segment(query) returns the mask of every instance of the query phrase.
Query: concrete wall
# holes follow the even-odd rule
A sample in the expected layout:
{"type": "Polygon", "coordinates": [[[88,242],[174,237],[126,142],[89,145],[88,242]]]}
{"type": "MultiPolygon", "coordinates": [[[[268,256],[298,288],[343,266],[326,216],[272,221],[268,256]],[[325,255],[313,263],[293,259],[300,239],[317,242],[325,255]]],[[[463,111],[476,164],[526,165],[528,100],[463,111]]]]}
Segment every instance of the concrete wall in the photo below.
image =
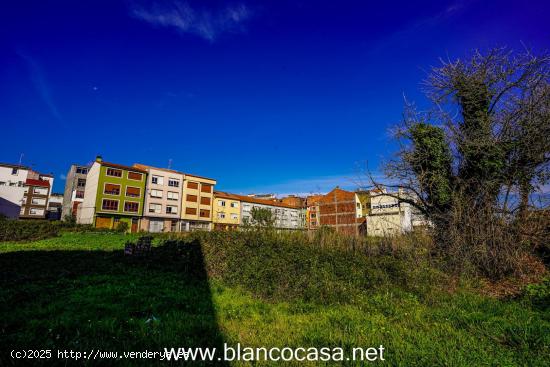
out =
{"type": "Polygon", "coordinates": [[[25,190],[24,186],[28,173],[27,169],[18,168],[16,174],[12,174],[14,167],[4,166],[0,166],[0,214],[4,215],[10,218],[18,218],[20,213],[22,203],[25,190]]]}

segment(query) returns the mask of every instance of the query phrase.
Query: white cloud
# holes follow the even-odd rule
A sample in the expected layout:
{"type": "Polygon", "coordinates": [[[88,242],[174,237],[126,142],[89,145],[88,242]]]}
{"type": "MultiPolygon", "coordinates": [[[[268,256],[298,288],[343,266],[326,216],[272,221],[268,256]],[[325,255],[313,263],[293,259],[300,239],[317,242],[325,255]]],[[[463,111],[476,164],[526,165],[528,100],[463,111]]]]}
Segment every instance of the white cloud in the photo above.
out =
{"type": "Polygon", "coordinates": [[[215,10],[203,9],[194,9],[186,2],[174,1],[170,3],[161,3],[155,2],[151,6],[147,7],[138,4],[134,4],[131,9],[131,15],[138,19],[145,21],[153,25],[158,26],[173,28],[182,33],[189,33],[197,35],[212,42],[222,33],[242,30],[242,23],[250,18],[251,14],[250,10],[243,4],[227,6],[224,8],[215,10]]]}

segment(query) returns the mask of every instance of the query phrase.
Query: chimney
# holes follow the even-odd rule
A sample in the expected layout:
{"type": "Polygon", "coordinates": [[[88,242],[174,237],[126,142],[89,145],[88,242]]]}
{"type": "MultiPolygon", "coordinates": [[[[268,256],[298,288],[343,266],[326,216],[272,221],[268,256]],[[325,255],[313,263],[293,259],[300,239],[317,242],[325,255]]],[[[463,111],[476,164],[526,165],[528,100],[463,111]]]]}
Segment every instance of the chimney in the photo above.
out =
{"type": "Polygon", "coordinates": [[[99,163],[101,163],[103,160],[101,155],[97,155],[96,158],[96,160],[95,161],[99,163]]]}

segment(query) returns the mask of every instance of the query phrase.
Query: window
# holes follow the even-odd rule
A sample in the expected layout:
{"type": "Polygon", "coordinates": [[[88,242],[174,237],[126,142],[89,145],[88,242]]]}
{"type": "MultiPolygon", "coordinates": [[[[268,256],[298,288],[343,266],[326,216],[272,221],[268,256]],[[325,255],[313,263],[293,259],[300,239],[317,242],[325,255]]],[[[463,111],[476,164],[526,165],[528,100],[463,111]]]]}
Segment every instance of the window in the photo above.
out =
{"type": "Polygon", "coordinates": [[[218,206],[226,207],[224,206],[226,206],[226,202],[223,200],[219,200],[218,202],[218,206]]]}
{"type": "Polygon", "coordinates": [[[118,177],[122,177],[122,171],[120,169],[108,168],[107,167],[106,174],[107,176],[118,177]]]}
{"type": "Polygon", "coordinates": [[[192,202],[197,202],[197,196],[195,195],[189,195],[188,193],[187,197],[187,201],[192,202]]]}
{"type": "Polygon", "coordinates": [[[212,200],[208,197],[201,197],[200,201],[201,205],[210,205],[211,201],[212,200]]]}
{"type": "Polygon", "coordinates": [[[196,182],[188,182],[187,185],[188,188],[191,189],[198,189],[198,183],[196,182]]]}
{"type": "Polygon", "coordinates": [[[84,191],[78,190],[77,189],[75,196],[75,198],[83,199],[84,197],[84,191]]]}
{"type": "Polygon", "coordinates": [[[141,181],[143,175],[140,173],[130,171],[129,173],[128,171],[128,179],[139,181],[141,181]]]}
{"type": "Polygon", "coordinates": [[[236,214],[231,214],[231,219],[233,220],[237,220],[238,219],[238,215],[236,214]]]}
{"type": "Polygon", "coordinates": [[[40,195],[46,195],[48,194],[48,190],[47,188],[43,188],[35,187],[33,190],[34,193],[40,195]]]}
{"type": "Polygon", "coordinates": [[[152,176],[152,184],[164,185],[163,184],[163,177],[161,176],[152,176]]]}
{"type": "Polygon", "coordinates": [[[79,167],[76,169],[76,173],[79,174],[86,174],[88,173],[88,169],[86,168],[79,167]]]}
{"type": "Polygon", "coordinates": [[[118,200],[115,200],[103,199],[102,204],[102,210],[106,210],[117,211],[118,209],[118,204],[119,204],[118,200]]]}
{"type": "Polygon", "coordinates": [[[160,204],[155,204],[151,203],[150,205],[149,203],[149,213],[161,213],[162,209],[162,205],[160,204]]]}
{"type": "Polygon", "coordinates": [[[136,187],[126,187],[126,196],[129,197],[139,197],[141,194],[141,189],[136,187]]]}
{"type": "Polygon", "coordinates": [[[180,182],[179,181],[179,180],[173,178],[169,178],[168,182],[168,186],[175,187],[179,187],[180,182]]]}
{"type": "Polygon", "coordinates": [[[202,184],[201,188],[201,192],[207,193],[211,193],[212,191],[212,185],[208,184],[202,184]]]}
{"type": "Polygon", "coordinates": [[[31,204],[36,205],[44,205],[46,204],[46,200],[45,199],[37,198],[33,198],[32,197],[31,204]]]}
{"type": "Polygon", "coordinates": [[[10,186],[16,186],[16,182],[11,182],[10,180],[9,185],[10,186]]]}
{"type": "Polygon", "coordinates": [[[225,213],[221,212],[219,213],[218,214],[218,218],[223,219],[225,218],[225,213]]]}
{"type": "Polygon", "coordinates": [[[238,208],[238,202],[231,202],[231,207],[234,208],[238,208]]]}
{"type": "Polygon", "coordinates": [[[0,181],[0,186],[5,186],[6,184],[6,182],[2,181],[0,181]]]}
{"type": "Polygon", "coordinates": [[[16,168],[12,168],[12,173],[10,174],[15,175],[19,174],[18,173],[18,169],[16,168]]]}
{"type": "Polygon", "coordinates": [[[137,213],[139,209],[139,203],[137,202],[125,202],[124,207],[124,211],[126,212],[130,212],[137,213]]]}
{"type": "Polygon", "coordinates": [[[161,190],[150,190],[150,196],[153,197],[158,198],[162,198],[163,196],[163,191],[161,190]]]}
{"type": "Polygon", "coordinates": [[[116,184],[114,184],[106,183],[104,187],[104,194],[111,195],[119,195],[120,193],[120,185],[116,184]]]}
{"type": "Polygon", "coordinates": [[[167,199],[170,200],[179,200],[179,193],[177,192],[168,192],[167,195],[167,199]]]}
{"type": "Polygon", "coordinates": [[[172,206],[168,205],[166,208],[166,214],[177,214],[177,206],[172,206]]]}
{"type": "Polygon", "coordinates": [[[32,208],[29,209],[29,214],[32,215],[43,215],[44,213],[44,209],[32,208]]]}
{"type": "Polygon", "coordinates": [[[86,179],[82,179],[81,178],[77,179],[77,187],[80,188],[84,188],[86,184],[86,179]]]}
{"type": "Polygon", "coordinates": [[[196,208],[186,208],[186,214],[191,215],[196,215],[196,208]]]}
{"type": "Polygon", "coordinates": [[[209,218],[210,216],[210,210],[202,210],[201,208],[200,213],[200,217],[209,218]]]}

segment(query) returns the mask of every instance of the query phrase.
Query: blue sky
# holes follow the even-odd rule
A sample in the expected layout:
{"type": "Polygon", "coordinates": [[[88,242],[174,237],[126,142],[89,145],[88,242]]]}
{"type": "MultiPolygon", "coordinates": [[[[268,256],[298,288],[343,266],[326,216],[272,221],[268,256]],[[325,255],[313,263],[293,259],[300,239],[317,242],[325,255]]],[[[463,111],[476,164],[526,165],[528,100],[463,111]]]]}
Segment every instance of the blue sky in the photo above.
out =
{"type": "Polygon", "coordinates": [[[3,137],[0,146],[0,161],[16,163],[24,152],[23,163],[55,175],[55,191],[63,191],[63,177],[71,163],[88,163],[99,153],[107,160],[123,164],[139,162],[166,168],[171,158],[173,168],[218,179],[218,189],[242,193],[257,191],[285,194],[325,191],[336,185],[351,187],[364,180],[361,173],[367,164],[375,172],[383,158],[391,155],[394,149],[387,130],[400,120],[404,96],[422,106],[425,102],[420,86],[430,66],[438,64],[438,58],[462,58],[472,50],[503,46],[518,50],[526,46],[536,50],[548,49],[550,38],[549,5],[548,1],[417,1],[413,2],[333,1],[39,1],[3,2],[0,14],[0,121],[3,137]]]}

